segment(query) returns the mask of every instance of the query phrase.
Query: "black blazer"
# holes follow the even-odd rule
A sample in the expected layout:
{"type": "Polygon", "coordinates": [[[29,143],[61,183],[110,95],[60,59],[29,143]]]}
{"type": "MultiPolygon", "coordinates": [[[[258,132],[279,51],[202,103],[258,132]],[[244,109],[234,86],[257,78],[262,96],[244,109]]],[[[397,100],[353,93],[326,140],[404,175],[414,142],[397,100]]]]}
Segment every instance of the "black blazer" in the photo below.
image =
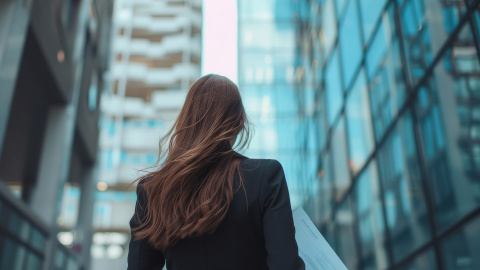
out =
{"type": "MultiPolygon", "coordinates": [[[[128,264],[128,270],[162,269],[165,263],[168,270],[257,270],[296,270],[305,269],[304,261],[299,257],[288,190],[283,169],[277,160],[249,159],[237,153],[237,158],[242,158],[241,165],[247,198],[242,188],[237,191],[225,218],[213,234],[206,234],[198,237],[183,239],[179,243],[163,252],[155,249],[144,240],[131,240],[129,245],[128,264]],[[246,200],[248,200],[248,210],[246,200]]],[[[142,219],[141,206],[145,205],[146,200],[142,192],[137,188],[137,200],[136,211],[130,222],[131,229],[138,225],[137,212],[142,219]]]]}

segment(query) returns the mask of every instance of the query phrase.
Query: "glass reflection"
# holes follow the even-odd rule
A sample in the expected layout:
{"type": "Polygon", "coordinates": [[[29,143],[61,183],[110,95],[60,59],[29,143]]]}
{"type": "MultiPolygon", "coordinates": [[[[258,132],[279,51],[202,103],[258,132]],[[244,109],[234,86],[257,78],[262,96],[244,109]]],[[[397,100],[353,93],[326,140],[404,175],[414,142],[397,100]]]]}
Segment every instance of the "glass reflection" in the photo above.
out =
{"type": "Polygon", "coordinates": [[[340,31],[340,46],[342,59],[343,79],[343,84],[345,89],[349,86],[354,74],[358,67],[362,56],[362,52],[361,31],[359,27],[359,23],[356,1],[350,1],[347,6],[346,13],[341,24],[340,31]]]}
{"type": "Polygon", "coordinates": [[[419,255],[405,266],[398,268],[401,270],[425,270],[438,269],[437,266],[434,253],[431,249],[419,255]]]}
{"type": "Polygon", "coordinates": [[[333,0],[326,0],[326,1],[323,7],[322,25],[322,29],[320,33],[322,41],[322,47],[324,50],[324,55],[328,55],[334,43],[337,34],[336,21],[334,2],[333,0]]]}
{"type": "Polygon", "coordinates": [[[344,195],[350,185],[350,176],[347,159],[346,133],[345,130],[345,120],[343,116],[338,123],[333,131],[332,136],[332,144],[330,150],[333,156],[333,168],[334,170],[333,181],[335,188],[335,197],[338,202],[344,195]]]}
{"type": "Polygon", "coordinates": [[[384,7],[387,0],[360,0],[360,8],[361,12],[362,22],[364,37],[364,42],[366,43],[368,42],[373,31],[374,27],[377,22],[381,17],[380,15],[384,7]]]}
{"type": "Polygon", "coordinates": [[[429,83],[420,89],[417,102],[417,112],[419,120],[422,141],[434,204],[437,227],[442,232],[468,213],[480,205],[480,185],[479,181],[480,169],[478,161],[480,144],[476,130],[479,126],[478,117],[475,113],[480,105],[478,94],[480,87],[480,66],[470,27],[466,25],[462,30],[458,38],[453,45],[445,54],[434,70],[434,77],[430,79],[429,83]]]}
{"type": "Polygon", "coordinates": [[[328,116],[329,124],[332,125],[336,117],[339,113],[342,106],[343,94],[340,78],[339,61],[339,56],[337,48],[333,54],[328,65],[326,70],[325,81],[325,89],[327,105],[328,116]]]}
{"type": "Polygon", "coordinates": [[[323,222],[328,219],[331,213],[332,209],[334,205],[333,178],[332,159],[332,153],[329,151],[322,156],[320,169],[318,174],[320,183],[319,188],[319,194],[321,202],[320,211],[320,220],[323,222]]]}
{"type": "Polygon", "coordinates": [[[394,30],[395,25],[393,21],[393,5],[384,16],[384,18],[379,28],[376,32],[366,57],[367,65],[367,73],[370,83],[370,101],[372,116],[372,121],[374,125],[375,140],[379,141],[388,127],[392,122],[405,100],[405,83],[403,77],[403,71],[399,46],[399,42],[394,30]]]}
{"type": "Polygon", "coordinates": [[[352,193],[349,193],[348,197],[345,199],[336,213],[335,218],[335,232],[337,248],[336,251],[342,261],[348,269],[357,269],[357,256],[355,240],[354,231],[354,217],[351,198],[352,193]]]}
{"type": "Polygon", "coordinates": [[[368,94],[368,89],[366,84],[365,73],[363,68],[357,77],[357,78],[347,99],[346,108],[346,114],[348,133],[348,143],[350,156],[348,164],[349,163],[350,170],[356,173],[362,168],[368,157],[373,149],[374,143],[372,127],[368,94]]]}
{"type": "Polygon", "coordinates": [[[447,238],[442,244],[442,256],[444,263],[444,269],[449,270],[461,270],[480,269],[480,257],[478,253],[480,249],[480,218],[478,218],[471,222],[447,238]]]}
{"type": "Polygon", "coordinates": [[[390,235],[395,263],[400,261],[413,250],[430,240],[431,236],[429,225],[426,202],[424,196],[415,140],[411,115],[407,112],[399,122],[393,132],[379,151],[377,159],[379,168],[380,178],[383,183],[387,223],[390,235]]]}
{"type": "Polygon", "coordinates": [[[384,269],[388,267],[387,254],[384,223],[384,218],[382,210],[378,175],[376,163],[373,160],[358,178],[355,187],[355,200],[358,228],[357,226],[361,250],[361,259],[365,269],[384,269]]]}
{"type": "Polygon", "coordinates": [[[261,1],[251,0],[242,0],[239,5],[239,18],[242,20],[273,20],[273,19],[285,21],[289,21],[293,20],[293,5],[292,1],[288,0],[265,0],[261,1]]]}
{"type": "Polygon", "coordinates": [[[402,28],[404,37],[403,38],[406,56],[409,69],[409,75],[412,82],[417,82],[423,75],[437,53],[448,37],[459,23],[459,19],[465,12],[466,8],[463,1],[415,0],[404,0],[399,2],[402,28]]]}
{"type": "MultiPolygon", "coordinates": [[[[335,0],[336,4],[337,16],[340,17],[342,16],[344,8],[345,8],[345,4],[350,0],[335,0]]],[[[355,0],[351,0],[353,1],[355,0]]]]}

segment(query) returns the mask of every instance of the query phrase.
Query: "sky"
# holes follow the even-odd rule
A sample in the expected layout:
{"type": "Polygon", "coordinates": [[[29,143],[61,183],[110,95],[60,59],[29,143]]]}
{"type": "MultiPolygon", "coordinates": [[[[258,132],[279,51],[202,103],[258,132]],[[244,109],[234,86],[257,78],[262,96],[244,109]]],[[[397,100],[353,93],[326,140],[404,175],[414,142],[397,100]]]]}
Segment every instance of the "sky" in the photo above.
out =
{"type": "Polygon", "coordinates": [[[203,35],[202,58],[202,75],[213,73],[225,76],[237,84],[237,0],[203,0],[203,35]]]}

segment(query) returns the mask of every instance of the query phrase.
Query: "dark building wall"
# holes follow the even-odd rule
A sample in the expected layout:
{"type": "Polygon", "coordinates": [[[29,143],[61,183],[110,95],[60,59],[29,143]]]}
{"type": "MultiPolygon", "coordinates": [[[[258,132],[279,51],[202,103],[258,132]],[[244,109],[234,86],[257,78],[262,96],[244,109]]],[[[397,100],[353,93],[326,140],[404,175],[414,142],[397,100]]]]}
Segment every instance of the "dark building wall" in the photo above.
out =
{"type": "MultiPolygon", "coordinates": [[[[22,1],[7,0],[7,10],[1,10],[0,15],[31,15],[9,20],[0,19],[0,36],[13,31],[17,39],[9,37],[9,41],[22,41],[17,37],[24,36],[25,44],[18,44],[20,50],[17,62],[11,55],[2,53],[13,51],[2,49],[11,45],[0,40],[0,90],[8,86],[4,75],[13,76],[6,78],[14,81],[10,89],[11,99],[0,99],[0,105],[9,110],[0,110],[3,115],[0,120],[7,122],[0,126],[5,135],[0,142],[0,214],[2,218],[0,225],[0,269],[25,269],[29,262],[42,269],[65,269],[73,267],[89,270],[89,262],[91,239],[91,215],[93,210],[94,168],[98,142],[98,124],[103,75],[108,68],[109,38],[113,1],[45,0],[22,1]],[[62,203],[62,192],[66,184],[78,186],[81,193],[78,212],[82,214],[74,228],[62,228],[57,221],[62,203]],[[75,238],[75,245],[83,247],[75,253],[58,242],[57,237],[60,227],[64,230],[76,230],[81,237],[75,238]],[[8,231],[9,227],[29,228],[28,234],[8,231]],[[15,198],[7,186],[20,187],[20,198],[15,198]],[[26,25],[23,33],[17,33],[19,19],[26,25]],[[91,90],[92,74],[96,74],[96,92],[91,90]],[[59,254],[65,258],[60,266],[55,259],[59,254]],[[21,7],[32,5],[31,13],[26,13],[21,7]],[[95,106],[88,106],[93,97],[95,106]]],[[[0,8],[6,6],[2,1],[0,8]]]]}
{"type": "Polygon", "coordinates": [[[78,10],[78,1],[74,0],[64,1],[59,0],[45,1],[36,0],[33,5],[30,24],[40,49],[46,60],[46,64],[44,67],[50,69],[57,87],[56,89],[63,102],[67,102],[70,98],[72,93],[73,75],[73,46],[75,38],[76,21],[78,10]]]}

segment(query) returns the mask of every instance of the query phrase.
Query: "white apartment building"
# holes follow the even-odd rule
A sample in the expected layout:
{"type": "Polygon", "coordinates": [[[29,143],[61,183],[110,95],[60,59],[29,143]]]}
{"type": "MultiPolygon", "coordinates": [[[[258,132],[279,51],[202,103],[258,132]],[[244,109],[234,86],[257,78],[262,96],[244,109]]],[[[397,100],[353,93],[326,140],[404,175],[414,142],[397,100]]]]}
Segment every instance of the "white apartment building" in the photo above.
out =
{"type": "Polygon", "coordinates": [[[136,199],[135,192],[136,185],[129,185],[134,179],[146,173],[137,171],[151,165],[157,160],[159,139],[180,110],[189,87],[200,77],[202,36],[202,0],[116,0],[113,17],[112,58],[110,81],[110,93],[106,93],[102,101],[103,115],[99,146],[100,150],[100,161],[94,221],[95,232],[92,250],[92,269],[124,269],[128,250],[129,236],[129,221],[132,216],[136,199]]]}

